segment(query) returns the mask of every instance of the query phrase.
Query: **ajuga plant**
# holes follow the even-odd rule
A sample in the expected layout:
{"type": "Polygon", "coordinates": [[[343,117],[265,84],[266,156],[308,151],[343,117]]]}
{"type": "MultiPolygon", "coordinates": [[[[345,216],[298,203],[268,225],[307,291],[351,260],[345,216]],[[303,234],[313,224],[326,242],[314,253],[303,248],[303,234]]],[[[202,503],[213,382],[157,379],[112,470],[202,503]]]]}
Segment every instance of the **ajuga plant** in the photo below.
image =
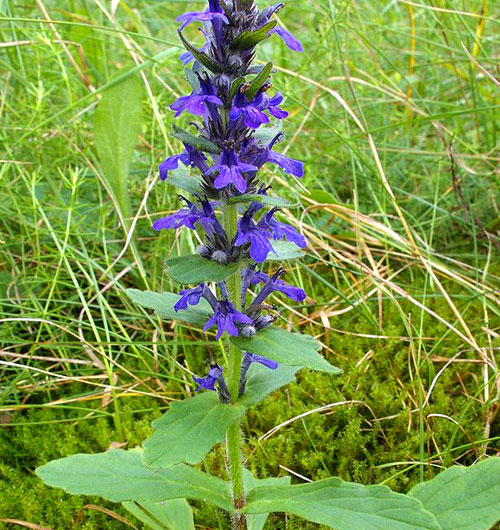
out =
{"type": "Polygon", "coordinates": [[[273,193],[260,168],[278,169],[293,178],[303,177],[303,163],[279,153],[282,121],[287,117],[282,94],[272,86],[273,64],[254,64],[257,46],[275,34],[293,51],[302,53],[302,45],[275,18],[282,4],[259,9],[253,0],[209,0],[205,10],[180,15],[179,36],[187,51],[180,56],[192,91],[171,104],[176,117],[189,115],[188,131],[174,125],[173,136],[183,143],[183,150],[160,163],[160,179],[182,188],[180,210],[155,222],[154,230],[194,230],[200,241],[195,254],[167,259],[167,272],[177,284],[186,284],[179,294],[129,290],[132,301],[146,308],[155,309],[159,316],[215,331],[221,353],[207,364],[207,373],[193,378],[196,396],[171,404],[167,413],[152,424],[156,432],[138,450],[112,450],[101,454],[72,456],[44,465],[36,471],[47,484],[63,488],[73,494],[95,494],[120,503],[153,529],[194,529],[193,512],[186,499],[212,504],[227,513],[226,523],[237,529],[262,530],[271,512],[285,512],[338,530],[487,530],[500,516],[500,459],[490,458],[471,468],[454,467],[412,489],[408,495],[394,493],[386,486],[349,483],[335,477],[314,482],[290,485],[290,478],[256,478],[246,469],[240,421],[247,410],[272,392],[293,381],[299,368],[323,371],[328,378],[340,372],[319,354],[320,344],[311,337],[280,328],[280,309],[269,302],[269,295],[285,296],[300,305],[307,295],[301,288],[286,284],[284,262],[300,258],[307,241],[297,229],[283,221],[279,208],[288,204],[273,193]],[[217,476],[210,474],[207,463],[201,471],[198,466],[214,446],[225,441],[225,457],[217,476]],[[182,32],[191,23],[199,23],[205,43],[199,49],[189,42],[182,32]]]}

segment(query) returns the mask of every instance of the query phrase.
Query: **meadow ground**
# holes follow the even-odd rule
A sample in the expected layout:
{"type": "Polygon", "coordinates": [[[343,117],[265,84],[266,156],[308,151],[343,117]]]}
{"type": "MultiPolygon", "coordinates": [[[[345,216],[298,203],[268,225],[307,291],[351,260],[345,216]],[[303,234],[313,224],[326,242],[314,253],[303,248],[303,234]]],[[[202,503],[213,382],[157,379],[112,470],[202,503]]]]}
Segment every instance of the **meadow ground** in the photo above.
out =
{"type": "MultiPolygon", "coordinates": [[[[306,174],[300,182],[266,169],[276,191],[297,205],[284,213],[310,240],[306,259],[287,264],[288,280],[307,290],[307,304],[283,309],[284,324],[313,335],[324,344],[324,356],[345,371],[339,377],[301,371],[298,381],[252,409],[244,425],[248,466],[262,476],[296,474],[315,479],[336,475],[364,483],[385,483],[401,493],[453,463],[471,464],[482,455],[499,452],[500,426],[497,416],[500,383],[496,360],[500,346],[499,213],[500,2],[488,0],[350,0],[290,0],[280,19],[304,43],[304,54],[292,54],[276,39],[261,45],[258,59],[279,65],[273,84],[282,91],[292,118],[287,121],[282,151],[306,162],[306,174]]],[[[175,188],[157,181],[157,164],[180,147],[170,133],[172,114],[167,106],[187,88],[180,62],[175,17],[202,4],[175,0],[105,2],[100,0],[0,2],[0,135],[0,515],[6,528],[20,527],[5,518],[56,529],[124,529],[125,509],[96,498],[72,497],[43,485],[32,470],[49,460],[77,452],[97,452],[119,444],[133,448],[151,433],[150,422],[175,401],[193,393],[191,374],[203,372],[206,357],[221,355],[213,334],[163,322],[132,304],[124,293],[127,287],[176,290],[164,272],[164,259],[193,249],[197,241],[190,231],[154,234],[151,221],[179,207],[175,188]],[[95,119],[96,105],[107,90],[114,90],[136,120],[112,130],[95,119]],[[131,126],[140,127],[128,180],[102,156],[103,150],[124,143],[131,126]],[[124,86],[133,86],[140,103],[137,109],[124,86]]],[[[195,517],[200,528],[229,528],[223,514],[196,503],[195,517]]],[[[319,527],[275,514],[267,527],[287,530],[319,527]]],[[[207,462],[212,472],[224,474],[220,451],[207,462]]]]}

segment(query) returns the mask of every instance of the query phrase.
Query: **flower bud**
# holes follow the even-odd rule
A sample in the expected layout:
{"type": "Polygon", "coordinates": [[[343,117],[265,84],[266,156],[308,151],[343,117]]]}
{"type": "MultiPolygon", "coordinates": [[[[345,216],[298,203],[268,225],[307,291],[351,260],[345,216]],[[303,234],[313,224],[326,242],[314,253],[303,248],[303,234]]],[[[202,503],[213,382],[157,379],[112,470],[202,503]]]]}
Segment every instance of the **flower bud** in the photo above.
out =
{"type": "Polygon", "coordinates": [[[226,252],[218,250],[216,252],[215,250],[211,256],[212,260],[224,265],[227,264],[228,260],[228,256],[227,256],[226,252]]]}
{"type": "Polygon", "coordinates": [[[210,258],[212,254],[212,250],[206,245],[198,245],[195,250],[197,254],[204,258],[210,258]]]}
{"type": "Polygon", "coordinates": [[[240,329],[240,333],[243,337],[248,338],[252,337],[256,333],[256,329],[254,325],[249,324],[244,326],[240,329]]]}

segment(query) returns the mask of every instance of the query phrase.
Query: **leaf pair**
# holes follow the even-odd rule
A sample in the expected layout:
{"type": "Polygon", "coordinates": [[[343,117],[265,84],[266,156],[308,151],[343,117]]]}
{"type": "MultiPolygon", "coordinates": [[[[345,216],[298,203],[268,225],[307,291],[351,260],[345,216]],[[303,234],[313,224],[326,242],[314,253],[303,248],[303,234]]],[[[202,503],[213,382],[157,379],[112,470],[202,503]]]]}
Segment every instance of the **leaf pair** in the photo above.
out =
{"type": "Polygon", "coordinates": [[[302,518],[340,530],[489,530],[500,518],[500,458],[493,457],[470,467],[454,466],[441,473],[435,479],[417,485],[406,495],[395,493],[385,486],[368,486],[345,482],[338,478],[331,478],[308,484],[280,487],[257,487],[248,494],[245,514],[260,513],[264,511],[293,513],[302,518]]]}
{"type": "Polygon", "coordinates": [[[224,441],[228,429],[242,417],[245,411],[245,406],[253,405],[278,388],[293,381],[298,368],[280,366],[277,370],[272,372],[261,366],[253,365],[249,371],[246,392],[239,404],[221,404],[215,392],[205,392],[195,397],[172,403],[165,414],[153,422],[155,433],[144,442],[144,461],[147,466],[155,468],[166,468],[181,463],[195,464],[201,462],[215,444],[224,441]]]}
{"type": "MultiPolygon", "coordinates": [[[[267,357],[287,366],[303,367],[334,374],[341,372],[339,368],[333,366],[318,353],[321,345],[311,337],[303,334],[289,332],[279,328],[270,327],[256,333],[252,338],[236,337],[230,339],[238,348],[267,357]]],[[[172,308],[180,297],[171,293],[159,293],[130,289],[126,292],[132,300],[143,307],[154,309],[158,315],[169,319],[180,320],[193,324],[204,325],[213,312],[208,304],[203,298],[198,305],[184,310],[176,311],[172,308]]]]}
{"type": "MultiPolygon", "coordinates": [[[[491,458],[468,468],[455,466],[445,471],[432,480],[415,486],[408,495],[395,493],[385,486],[368,486],[345,482],[338,478],[330,478],[316,482],[290,486],[286,479],[267,479],[258,482],[247,472],[245,479],[247,503],[243,511],[248,515],[251,530],[262,530],[268,513],[277,512],[293,513],[299,517],[340,530],[489,530],[500,518],[500,458],[491,458]]],[[[134,502],[143,505],[182,498],[208,501],[229,512],[233,512],[229,483],[182,464],[165,469],[150,469],[144,465],[139,451],[112,450],[108,452],[94,455],[76,455],[51,462],[37,469],[36,473],[48,484],[74,494],[97,495],[114,502],[134,502]]]]}
{"type": "MultiPolygon", "coordinates": [[[[197,254],[192,255],[178,256],[166,259],[167,273],[175,282],[182,284],[198,284],[202,282],[221,282],[238,271],[239,263],[231,263],[224,265],[202,257],[197,254]]],[[[276,254],[271,253],[267,259],[276,261],[287,260],[301,257],[302,253],[298,247],[292,243],[279,241],[273,243],[276,254]]]]}

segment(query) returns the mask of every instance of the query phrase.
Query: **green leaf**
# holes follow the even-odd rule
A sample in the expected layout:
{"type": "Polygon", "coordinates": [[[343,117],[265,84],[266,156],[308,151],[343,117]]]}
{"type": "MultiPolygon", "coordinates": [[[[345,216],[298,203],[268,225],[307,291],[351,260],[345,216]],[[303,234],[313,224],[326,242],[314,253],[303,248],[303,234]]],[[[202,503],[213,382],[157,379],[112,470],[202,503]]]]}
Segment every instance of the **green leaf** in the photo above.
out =
{"type": "MultiPolygon", "coordinates": [[[[258,479],[254,477],[248,469],[244,469],[243,472],[244,487],[247,494],[253,489],[257,487],[277,487],[289,485],[290,481],[289,477],[258,479]]],[[[247,515],[247,524],[248,530],[263,530],[268,517],[268,513],[261,514],[253,514],[247,515]]]]}
{"type": "Polygon", "coordinates": [[[164,501],[160,503],[149,503],[151,502],[136,503],[131,501],[123,502],[122,505],[138,519],[153,530],[195,530],[193,518],[193,512],[186,499],[171,499],[173,500],[164,501]]]}
{"type": "Polygon", "coordinates": [[[259,90],[268,78],[272,70],[273,64],[272,62],[268,62],[262,69],[249,84],[245,87],[246,89],[244,93],[248,101],[252,101],[259,90]]]}
{"type": "Polygon", "coordinates": [[[286,241],[272,241],[272,246],[276,253],[270,252],[267,257],[265,261],[282,261],[302,258],[304,256],[304,252],[298,247],[293,243],[286,241]]]}
{"type": "Polygon", "coordinates": [[[97,454],[78,454],[50,462],[36,469],[36,474],[48,485],[60,488],[71,494],[96,495],[113,502],[133,501],[142,502],[157,502],[179,498],[185,498],[208,501],[225,510],[232,511],[229,485],[224,481],[183,464],[166,469],[151,469],[146,467],[142,460],[141,451],[126,451],[117,449],[97,454]]]}
{"type": "Polygon", "coordinates": [[[169,175],[166,181],[167,183],[178,187],[190,193],[196,194],[200,194],[202,191],[201,187],[202,179],[200,176],[194,176],[190,175],[185,166],[179,166],[178,168],[173,170],[169,171],[169,175]]]}
{"type": "Polygon", "coordinates": [[[443,530],[487,530],[500,520],[500,458],[492,457],[469,467],[457,466],[451,467],[439,474],[432,480],[418,484],[410,491],[408,495],[419,500],[427,511],[431,512],[436,518],[443,530]]]}
{"type": "Polygon", "coordinates": [[[144,461],[148,466],[156,468],[166,468],[182,462],[193,464],[200,462],[215,444],[224,440],[228,428],[242,417],[244,410],[244,406],[240,405],[220,404],[217,392],[205,392],[195,397],[179,401],[171,404],[168,412],[153,422],[155,433],[144,442],[144,461]]]}
{"type": "Polygon", "coordinates": [[[127,289],[126,292],[131,300],[142,307],[147,308],[154,309],[156,314],[163,318],[183,321],[191,324],[204,325],[213,312],[209,304],[202,298],[199,304],[194,307],[190,306],[187,310],[180,310],[176,312],[174,308],[175,303],[179,300],[180,296],[169,292],[158,293],[150,291],[142,291],[135,289],[127,289]]]}
{"type": "Polygon", "coordinates": [[[197,91],[196,92],[200,90],[200,82],[198,77],[196,74],[196,72],[189,68],[185,68],[184,70],[186,78],[191,87],[193,91],[197,91]]]}
{"type": "Polygon", "coordinates": [[[258,487],[250,491],[247,497],[247,505],[243,511],[248,514],[279,512],[291,513],[313,522],[329,526],[338,530],[441,530],[434,516],[425,510],[417,500],[401,494],[395,493],[385,486],[366,486],[359,484],[345,482],[336,477],[310,483],[290,486],[258,487]]]}
{"type": "Polygon", "coordinates": [[[230,204],[236,204],[240,203],[253,202],[253,201],[268,205],[282,207],[289,207],[293,205],[290,202],[280,197],[276,197],[267,195],[253,194],[243,194],[243,195],[232,197],[227,201],[230,204]]]}
{"type": "Polygon", "coordinates": [[[185,39],[181,31],[178,29],[178,33],[181,40],[186,49],[192,53],[196,60],[208,69],[214,73],[223,73],[223,69],[218,63],[213,60],[205,53],[195,47],[185,39]]]}
{"type": "Polygon", "coordinates": [[[264,40],[270,37],[269,32],[276,26],[277,22],[276,20],[272,20],[257,30],[252,32],[248,30],[244,31],[237,36],[231,43],[230,47],[234,50],[240,50],[240,51],[249,49],[255,46],[264,40]]]}
{"type": "Polygon", "coordinates": [[[221,152],[219,148],[214,144],[208,140],[198,136],[195,136],[191,134],[174,124],[172,125],[173,131],[172,136],[199,149],[199,150],[217,154],[221,152]]]}
{"type": "Polygon", "coordinates": [[[113,86],[104,92],[95,112],[94,125],[94,137],[95,145],[106,180],[119,205],[124,216],[128,218],[131,214],[128,189],[129,170],[142,120],[142,105],[141,101],[142,89],[142,84],[138,75],[132,75],[122,82],[113,86]]]}
{"type": "Polygon", "coordinates": [[[253,363],[250,367],[248,373],[248,377],[245,392],[239,402],[245,405],[253,405],[261,400],[270,393],[279,388],[295,381],[295,374],[299,371],[299,367],[280,365],[276,370],[272,370],[257,363],[253,363]]]}
{"type": "Polygon", "coordinates": [[[219,282],[224,280],[237,271],[239,266],[236,262],[227,265],[223,265],[195,254],[170,258],[166,260],[167,270],[167,274],[175,281],[182,284],[188,284],[204,282],[219,282]]]}
{"type": "Polygon", "coordinates": [[[252,338],[245,338],[241,336],[235,337],[231,337],[231,341],[239,348],[268,358],[289,366],[294,366],[307,367],[316,370],[334,374],[342,372],[340,369],[332,365],[316,351],[320,349],[321,345],[310,336],[297,333],[292,333],[282,329],[274,327],[269,327],[256,333],[252,338]]]}

